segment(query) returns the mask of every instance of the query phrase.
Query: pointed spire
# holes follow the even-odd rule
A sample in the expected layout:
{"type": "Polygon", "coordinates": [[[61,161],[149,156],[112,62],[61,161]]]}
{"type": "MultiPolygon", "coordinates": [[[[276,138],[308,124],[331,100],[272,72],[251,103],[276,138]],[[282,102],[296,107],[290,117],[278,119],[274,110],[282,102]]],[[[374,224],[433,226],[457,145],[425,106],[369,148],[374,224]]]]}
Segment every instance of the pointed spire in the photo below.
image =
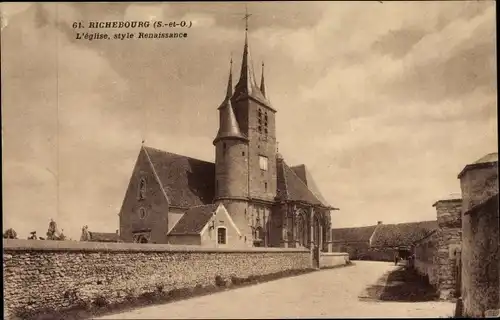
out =
{"type": "Polygon", "coordinates": [[[213,143],[215,144],[220,140],[229,138],[234,139],[238,139],[246,141],[248,140],[242,134],[235,116],[233,108],[229,98],[226,103],[225,107],[220,110],[221,114],[219,131],[213,143]]]}
{"type": "Polygon", "coordinates": [[[262,62],[262,68],[261,81],[260,90],[264,97],[267,98],[266,93],[266,89],[264,77],[264,62],[262,62]]]}
{"type": "Polygon", "coordinates": [[[228,81],[226,97],[227,99],[231,98],[233,93],[232,78],[232,67],[233,61],[232,56],[231,54],[230,64],[230,68],[228,81]]]}
{"type": "Polygon", "coordinates": [[[251,95],[257,87],[255,80],[254,70],[253,70],[248,41],[248,20],[251,15],[250,13],[249,15],[247,9],[244,18],[245,20],[245,40],[244,44],[242,60],[240,78],[235,88],[235,92],[239,94],[244,94],[251,95]]]}

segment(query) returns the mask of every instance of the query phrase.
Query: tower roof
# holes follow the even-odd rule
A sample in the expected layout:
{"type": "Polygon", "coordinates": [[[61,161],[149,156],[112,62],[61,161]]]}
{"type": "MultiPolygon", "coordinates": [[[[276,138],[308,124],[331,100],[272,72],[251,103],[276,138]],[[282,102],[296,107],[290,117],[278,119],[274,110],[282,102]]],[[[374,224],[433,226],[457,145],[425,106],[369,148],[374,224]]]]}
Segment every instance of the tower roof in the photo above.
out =
{"type": "Polygon", "coordinates": [[[247,138],[242,134],[235,116],[230,97],[233,95],[232,88],[232,60],[231,58],[229,77],[226,98],[223,103],[219,108],[221,114],[219,130],[217,135],[213,142],[214,144],[218,141],[222,139],[239,139],[247,141],[247,138]]]}
{"type": "Polygon", "coordinates": [[[274,111],[269,102],[261,91],[259,87],[256,82],[255,75],[248,42],[248,13],[245,17],[247,21],[245,32],[245,39],[241,67],[240,77],[238,82],[235,87],[235,90],[233,96],[236,100],[242,97],[249,97],[255,100],[269,108],[274,111]]]}
{"type": "Polygon", "coordinates": [[[267,100],[269,98],[266,95],[266,88],[264,76],[264,63],[263,61],[262,66],[261,81],[260,90],[263,95],[267,100]]]}

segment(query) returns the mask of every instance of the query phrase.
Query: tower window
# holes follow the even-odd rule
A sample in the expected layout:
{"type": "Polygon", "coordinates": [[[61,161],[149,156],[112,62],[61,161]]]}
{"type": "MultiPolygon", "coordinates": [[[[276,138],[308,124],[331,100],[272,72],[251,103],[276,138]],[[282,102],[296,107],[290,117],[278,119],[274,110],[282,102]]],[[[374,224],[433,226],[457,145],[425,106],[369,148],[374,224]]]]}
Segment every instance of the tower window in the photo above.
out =
{"type": "Polygon", "coordinates": [[[144,177],[140,179],[138,193],[138,199],[140,200],[144,200],[146,196],[146,180],[144,177]]]}
{"type": "Polygon", "coordinates": [[[258,131],[261,132],[262,132],[262,126],[259,125],[258,127],[258,131]]]}
{"type": "Polygon", "coordinates": [[[267,191],[267,182],[264,183],[265,189],[266,193],[267,191]]]}
{"type": "Polygon", "coordinates": [[[224,227],[218,227],[217,230],[217,243],[220,244],[225,244],[227,243],[226,234],[226,228],[224,227]]]}
{"type": "Polygon", "coordinates": [[[245,156],[245,152],[243,150],[242,155],[243,156],[245,156]]]}
{"type": "Polygon", "coordinates": [[[142,207],[140,208],[139,209],[139,215],[140,219],[144,219],[146,216],[146,209],[142,207]]]}
{"type": "Polygon", "coordinates": [[[259,156],[259,165],[261,170],[267,171],[268,169],[268,158],[264,156],[259,156]]]}

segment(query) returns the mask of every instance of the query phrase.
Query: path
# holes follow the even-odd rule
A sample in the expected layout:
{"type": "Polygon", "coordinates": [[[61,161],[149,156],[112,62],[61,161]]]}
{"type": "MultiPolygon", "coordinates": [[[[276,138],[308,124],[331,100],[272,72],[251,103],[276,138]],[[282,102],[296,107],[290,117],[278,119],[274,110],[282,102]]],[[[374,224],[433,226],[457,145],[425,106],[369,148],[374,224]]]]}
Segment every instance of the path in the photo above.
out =
{"type": "Polygon", "coordinates": [[[369,301],[358,298],[363,295],[367,288],[374,284],[385,274],[398,268],[386,262],[356,261],[354,266],[320,271],[294,277],[286,278],[252,286],[244,287],[210,295],[161,305],[150,306],[127,312],[102,317],[97,319],[138,319],[209,318],[213,319],[222,318],[260,318],[355,317],[449,317],[453,315],[454,303],[433,301],[423,302],[391,302],[369,301]]]}

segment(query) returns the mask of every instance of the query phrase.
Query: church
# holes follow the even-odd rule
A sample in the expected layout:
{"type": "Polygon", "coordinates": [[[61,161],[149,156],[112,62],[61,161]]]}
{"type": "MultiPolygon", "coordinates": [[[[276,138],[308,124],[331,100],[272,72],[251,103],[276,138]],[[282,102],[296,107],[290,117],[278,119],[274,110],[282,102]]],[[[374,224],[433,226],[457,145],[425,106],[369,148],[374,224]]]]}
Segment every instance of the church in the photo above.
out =
{"type": "Polygon", "coordinates": [[[264,63],[259,87],[254,73],[249,48],[247,26],[246,31],[239,78],[233,87],[232,60],[228,79],[226,94],[218,108],[219,116],[219,128],[213,141],[216,163],[208,162],[142,145],[119,213],[120,227],[120,241],[127,242],[196,245],[207,247],[254,247],[315,248],[319,251],[331,251],[331,211],[337,209],[329,205],[318,190],[305,165],[289,166],[277,149],[276,130],[276,110],[269,101],[264,76],[264,63]]]}

